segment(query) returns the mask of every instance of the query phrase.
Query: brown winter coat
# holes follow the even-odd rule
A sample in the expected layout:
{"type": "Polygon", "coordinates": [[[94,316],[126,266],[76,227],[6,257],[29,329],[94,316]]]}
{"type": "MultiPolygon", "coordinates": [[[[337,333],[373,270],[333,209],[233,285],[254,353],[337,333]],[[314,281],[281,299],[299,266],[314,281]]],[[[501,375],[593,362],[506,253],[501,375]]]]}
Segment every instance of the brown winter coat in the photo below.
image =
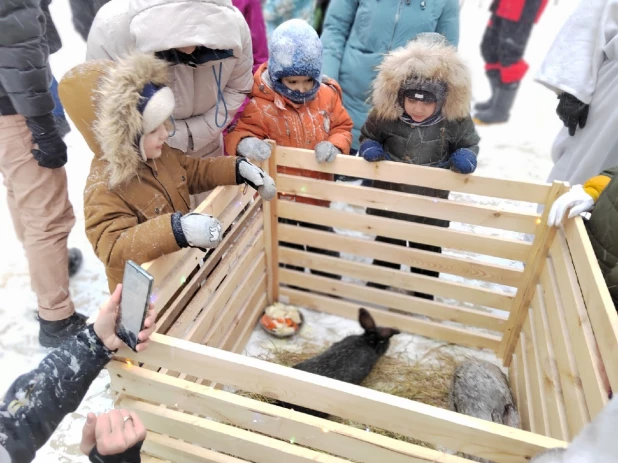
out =
{"type": "Polygon", "coordinates": [[[180,151],[164,145],[162,155],[156,160],[141,161],[134,142],[143,124],[136,106],[138,91],[148,82],[165,84],[168,65],[147,55],[130,57],[126,62],[92,61],[80,65],[65,75],[60,84],[59,91],[65,109],[87,142],[94,155],[84,194],[84,209],[86,233],[97,255],[105,265],[110,292],[121,282],[126,261],[132,260],[140,264],[180,249],[172,231],[171,216],[174,212],[189,213],[189,195],[203,192],[221,185],[236,185],[235,159],[222,157],[199,160],[186,156],[180,151]]]}
{"type": "MultiPolygon", "coordinates": [[[[298,148],[313,149],[319,142],[329,141],[344,154],[349,154],[352,139],[351,130],[354,123],[343,106],[341,98],[341,88],[334,80],[325,78],[313,101],[303,104],[297,104],[275,92],[262,77],[267,68],[267,63],[264,63],[255,74],[251,100],[244,110],[237,124],[225,137],[225,144],[228,154],[236,155],[237,146],[243,138],[256,137],[263,140],[268,139],[274,140],[278,145],[298,148]]],[[[329,180],[333,180],[333,175],[319,172],[289,167],[278,167],[279,173],[329,180]]],[[[290,195],[280,194],[280,198],[303,203],[328,206],[329,202],[290,195]]]]}

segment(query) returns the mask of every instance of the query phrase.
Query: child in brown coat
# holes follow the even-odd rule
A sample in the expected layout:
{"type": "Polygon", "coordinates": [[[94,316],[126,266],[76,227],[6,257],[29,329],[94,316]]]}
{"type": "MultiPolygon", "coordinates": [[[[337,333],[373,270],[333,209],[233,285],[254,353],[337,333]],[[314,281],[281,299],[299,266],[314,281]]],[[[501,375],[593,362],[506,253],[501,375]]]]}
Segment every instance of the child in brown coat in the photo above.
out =
{"type": "Polygon", "coordinates": [[[105,265],[110,292],[122,281],[125,263],[130,259],[140,264],[185,247],[214,248],[221,240],[221,225],[217,219],[205,214],[190,213],[189,195],[211,190],[217,186],[245,183],[256,189],[264,199],[269,200],[276,194],[274,182],[260,169],[243,158],[220,157],[201,160],[189,157],[167,145],[166,140],[174,130],[171,116],[174,106],[174,97],[166,82],[169,71],[167,64],[151,55],[135,54],[120,62],[92,61],[80,65],[65,76],[60,85],[60,92],[65,108],[95,154],[84,193],[84,209],[87,235],[97,255],[105,265]]]}

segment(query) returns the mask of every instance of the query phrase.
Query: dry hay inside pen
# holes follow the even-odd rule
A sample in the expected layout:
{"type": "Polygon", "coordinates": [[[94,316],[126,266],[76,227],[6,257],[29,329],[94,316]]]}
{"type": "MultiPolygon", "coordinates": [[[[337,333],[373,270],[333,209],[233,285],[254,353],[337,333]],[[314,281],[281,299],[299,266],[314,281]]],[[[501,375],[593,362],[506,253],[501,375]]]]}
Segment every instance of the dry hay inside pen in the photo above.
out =
{"type": "MultiPolygon", "coordinates": [[[[445,350],[448,345],[444,345],[431,350],[417,360],[410,360],[404,352],[388,354],[380,359],[370,374],[362,384],[362,386],[378,391],[445,409],[448,409],[448,400],[451,383],[456,366],[467,358],[459,353],[452,353],[445,350]]],[[[257,358],[290,367],[316,355],[324,351],[328,346],[322,348],[313,344],[304,344],[301,352],[296,352],[277,347],[268,354],[257,358]]],[[[431,448],[436,448],[431,445],[415,439],[353,421],[331,416],[330,420],[403,441],[431,448]]],[[[271,403],[275,400],[258,394],[238,391],[240,395],[265,402],[271,403]]]]}

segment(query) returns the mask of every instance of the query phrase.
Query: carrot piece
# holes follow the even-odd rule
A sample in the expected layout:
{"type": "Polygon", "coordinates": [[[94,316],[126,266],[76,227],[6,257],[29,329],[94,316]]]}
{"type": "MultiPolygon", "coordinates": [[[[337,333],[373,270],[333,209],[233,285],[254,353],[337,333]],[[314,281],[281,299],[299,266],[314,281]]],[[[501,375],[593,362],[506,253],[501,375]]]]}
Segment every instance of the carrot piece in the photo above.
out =
{"type": "Polygon", "coordinates": [[[269,317],[265,314],[264,314],[261,320],[261,322],[266,328],[270,330],[274,330],[276,327],[276,325],[274,321],[269,317]]]}

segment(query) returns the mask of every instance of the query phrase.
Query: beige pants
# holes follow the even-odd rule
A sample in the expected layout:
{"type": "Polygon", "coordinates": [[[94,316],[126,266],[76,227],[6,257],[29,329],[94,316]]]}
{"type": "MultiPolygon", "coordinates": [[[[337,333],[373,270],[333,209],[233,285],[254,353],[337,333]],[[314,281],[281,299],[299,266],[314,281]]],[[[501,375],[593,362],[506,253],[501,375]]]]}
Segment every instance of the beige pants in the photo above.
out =
{"type": "Polygon", "coordinates": [[[76,220],[68,197],[66,172],[64,168],[50,169],[40,167],[30,152],[33,146],[31,134],[22,116],[12,116],[0,116],[0,169],[7,192],[8,204],[16,234],[23,246],[28,260],[32,289],[37,295],[40,318],[51,321],[65,319],[75,313],[69,290],[67,238],[76,220]]]}

